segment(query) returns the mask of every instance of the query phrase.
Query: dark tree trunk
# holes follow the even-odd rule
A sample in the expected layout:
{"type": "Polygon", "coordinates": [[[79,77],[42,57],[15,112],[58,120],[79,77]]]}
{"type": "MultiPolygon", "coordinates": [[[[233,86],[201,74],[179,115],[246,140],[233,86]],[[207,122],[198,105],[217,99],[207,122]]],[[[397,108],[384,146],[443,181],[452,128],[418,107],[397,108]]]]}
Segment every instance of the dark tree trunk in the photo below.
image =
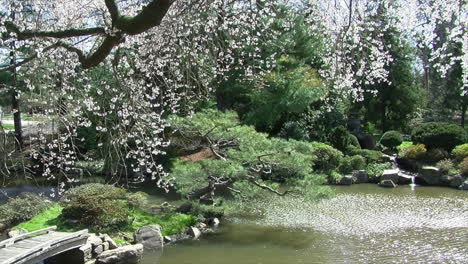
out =
{"type": "Polygon", "coordinates": [[[463,102],[462,106],[461,117],[461,125],[464,129],[465,123],[465,117],[467,109],[467,104],[463,102]]]}
{"type": "MultiPolygon", "coordinates": [[[[13,79],[12,100],[12,107],[14,119],[15,139],[15,146],[17,151],[21,151],[23,144],[22,127],[20,107],[19,98],[18,100],[19,95],[17,90],[18,88],[18,84],[16,71],[16,67],[11,68],[13,79]]],[[[11,44],[10,59],[10,63],[12,66],[16,64],[15,49],[15,40],[11,44]]],[[[11,17],[14,22],[15,19],[15,14],[13,11],[11,17]]]]}

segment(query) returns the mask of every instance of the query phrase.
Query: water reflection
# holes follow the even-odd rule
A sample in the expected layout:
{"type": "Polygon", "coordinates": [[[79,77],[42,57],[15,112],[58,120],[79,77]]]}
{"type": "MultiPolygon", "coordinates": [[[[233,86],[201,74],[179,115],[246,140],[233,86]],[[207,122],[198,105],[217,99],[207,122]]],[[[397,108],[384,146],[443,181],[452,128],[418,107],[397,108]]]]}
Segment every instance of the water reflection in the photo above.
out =
{"type": "MultiPolygon", "coordinates": [[[[350,187],[337,187],[338,197],[316,203],[310,203],[294,198],[276,199],[258,206],[266,209],[262,218],[257,220],[238,218],[223,226],[219,233],[207,237],[201,241],[183,243],[165,248],[161,263],[166,264],[179,263],[202,264],[221,263],[231,264],[290,263],[468,263],[468,193],[447,188],[417,187],[413,192],[409,186],[401,186],[395,189],[386,189],[371,185],[357,185],[350,187]]],[[[154,263],[151,254],[146,253],[144,264],[154,263]]]]}

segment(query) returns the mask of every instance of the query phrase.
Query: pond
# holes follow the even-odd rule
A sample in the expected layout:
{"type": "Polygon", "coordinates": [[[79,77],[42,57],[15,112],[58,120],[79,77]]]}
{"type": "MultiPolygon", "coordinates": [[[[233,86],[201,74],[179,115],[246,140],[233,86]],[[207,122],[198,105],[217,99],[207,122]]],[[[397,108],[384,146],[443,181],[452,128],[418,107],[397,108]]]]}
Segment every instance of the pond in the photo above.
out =
{"type": "Polygon", "coordinates": [[[316,203],[312,203],[293,198],[273,199],[257,206],[267,209],[262,217],[254,220],[241,218],[231,219],[220,228],[218,233],[203,237],[202,241],[189,241],[165,247],[162,256],[146,251],[143,264],[155,264],[159,258],[161,264],[213,264],[217,263],[234,264],[242,263],[247,264],[324,263],[468,263],[468,193],[448,188],[426,187],[417,187],[413,190],[408,186],[403,186],[393,189],[386,189],[370,184],[336,187],[337,194],[335,198],[316,203]]]}

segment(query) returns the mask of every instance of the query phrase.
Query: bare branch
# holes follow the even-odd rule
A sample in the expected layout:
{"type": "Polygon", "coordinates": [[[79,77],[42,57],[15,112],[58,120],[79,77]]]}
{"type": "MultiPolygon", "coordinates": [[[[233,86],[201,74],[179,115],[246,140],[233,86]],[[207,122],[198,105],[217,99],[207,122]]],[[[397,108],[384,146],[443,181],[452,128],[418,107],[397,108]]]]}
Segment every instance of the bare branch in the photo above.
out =
{"type": "Polygon", "coordinates": [[[279,196],[284,196],[290,192],[289,190],[284,191],[286,192],[281,193],[266,185],[259,183],[256,181],[252,179],[249,181],[251,182],[255,185],[260,188],[271,192],[279,196]]]}
{"type": "Polygon", "coordinates": [[[39,31],[25,30],[21,31],[18,26],[10,22],[5,22],[5,26],[8,31],[16,33],[18,40],[25,40],[35,38],[55,38],[60,39],[65,38],[86,36],[93,35],[101,35],[105,34],[105,29],[101,27],[90,28],[84,29],[69,29],[58,31],[39,31]]]}

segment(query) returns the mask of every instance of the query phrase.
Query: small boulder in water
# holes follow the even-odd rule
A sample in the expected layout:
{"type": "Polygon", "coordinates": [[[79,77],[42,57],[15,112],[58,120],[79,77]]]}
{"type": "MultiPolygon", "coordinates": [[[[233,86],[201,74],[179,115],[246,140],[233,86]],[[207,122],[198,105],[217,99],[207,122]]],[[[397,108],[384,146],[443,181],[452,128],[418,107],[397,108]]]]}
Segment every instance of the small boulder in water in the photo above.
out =
{"type": "Polygon", "coordinates": [[[379,186],[389,188],[393,188],[397,187],[397,183],[396,185],[392,180],[382,180],[379,184],[379,186]]]}
{"type": "Polygon", "coordinates": [[[450,181],[450,187],[457,188],[459,188],[464,182],[464,180],[462,176],[460,175],[456,175],[452,177],[450,181]]]}
{"type": "Polygon", "coordinates": [[[396,183],[398,182],[399,174],[399,170],[397,169],[387,169],[386,171],[385,169],[381,177],[382,182],[383,181],[386,180],[390,180],[396,183]]]}
{"type": "Polygon", "coordinates": [[[354,176],[345,176],[341,178],[337,183],[339,185],[352,185],[355,181],[356,180],[352,177],[354,176]]]}
{"type": "Polygon", "coordinates": [[[466,181],[461,185],[460,186],[459,188],[462,190],[468,191],[468,180],[466,181]]]}

